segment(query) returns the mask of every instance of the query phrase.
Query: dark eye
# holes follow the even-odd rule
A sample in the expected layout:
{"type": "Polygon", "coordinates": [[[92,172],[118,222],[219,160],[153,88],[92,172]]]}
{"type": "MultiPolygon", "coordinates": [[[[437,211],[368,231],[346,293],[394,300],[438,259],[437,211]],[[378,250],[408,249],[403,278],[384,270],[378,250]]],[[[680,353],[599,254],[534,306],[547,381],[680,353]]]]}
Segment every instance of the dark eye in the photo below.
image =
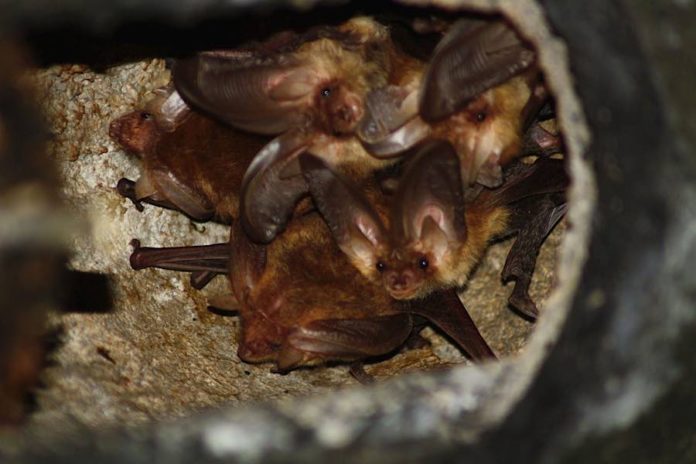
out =
{"type": "Polygon", "coordinates": [[[141,118],[146,121],[151,119],[152,117],[152,115],[150,113],[144,112],[142,113],[141,114],[141,118]]]}
{"type": "Polygon", "coordinates": [[[383,261],[379,261],[376,263],[376,267],[379,272],[383,272],[385,270],[386,266],[383,261]]]}
{"type": "Polygon", "coordinates": [[[428,267],[429,263],[426,257],[421,257],[418,262],[418,266],[422,269],[424,270],[428,267]]]}
{"type": "Polygon", "coordinates": [[[327,88],[323,88],[320,93],[322,97],[326,98],[330,96],[332,92],[330,88],[326,87],[327,88]]]}
{"type": "Polygon", "coordinates": [[[482,111],[483,112],[478,112],[475,117],[477,122],[482,122],[486,119],[487,115],[487,113],[482,111]]]}

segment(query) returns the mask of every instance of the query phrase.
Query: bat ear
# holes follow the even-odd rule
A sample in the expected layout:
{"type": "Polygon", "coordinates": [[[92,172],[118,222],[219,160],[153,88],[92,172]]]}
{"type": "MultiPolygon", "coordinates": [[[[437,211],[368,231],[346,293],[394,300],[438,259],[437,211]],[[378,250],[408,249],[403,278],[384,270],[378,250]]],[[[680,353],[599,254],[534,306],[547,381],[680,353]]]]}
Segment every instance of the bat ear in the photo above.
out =
{"type": "Polygon", "coordinates": [[[508,24],[501,20],[462,19],[454,24],[436,48],[422,85],[420,109],[421,116],[425,121],[432,122],[440,120],[458,111],[471,99],[483,92],[502,83],[530,66],[535,61],[535,53],[524,45],[515,32],[508,24]]]}
{"type": "Polygon", "coordinates": [[[379,252],[387,243],[386,231],[376,211],[370,206],[365,197],[354,188],[349,181],[334,173],[324,161],[313,155],[305,153],[300,156],[300,163],[302,170],[315,204],[327,223],[339,247],[357,268],[366,272],[375,268],[379,252]]]}
{"type": "Polygon", "coordinates": [[[308,140],[305,134],[299,130],[290,130],[274,139],[261,149],[248,168],[243,179],[240,200],[240,221],[245,231],[255,243],[268,243],[284,230],[297,202],[307,191],[307,186],[299,170],[297,156],[307,148],[308,140]]]}
{"type": "Polygon", "coordinates": [[[464,201],[459,162],[456,152],[448,142],[440,140],[433,140],[426,143],[410,161],[403,175],[397,194],[392,220],[392,231],[398,243],[403,244],[423,242],[436,257],[442,255],[452,241],[462,242],[466,236],[466,229],[464,201]]]}
{"type": "Polygon", "coordinates": [[[383,158],[399,155],[423,140],[430,132],[430,126],[423,121],[418,115],[418,91],[410,91],[397,86],[389,86],[371,91],[366,98],[367,111],[357,130],[357,134],[368,151],[376,157],[383,158]]]}
{"type": "Polygon", "coordinates": [[[200,53],[194,57],[175,61],[173,68],[173,81],[177,90],[185,100],[193,106],[215,116],[234,127],[262,134],[278,134],[302,122],[299,108],[306,103],[318,84],[319,78],[314,69],[286,55],[277,55],[269,59],[264,60],[257,58],[250,52],[239,51],[235,53],[215,52],[200,53]]]}

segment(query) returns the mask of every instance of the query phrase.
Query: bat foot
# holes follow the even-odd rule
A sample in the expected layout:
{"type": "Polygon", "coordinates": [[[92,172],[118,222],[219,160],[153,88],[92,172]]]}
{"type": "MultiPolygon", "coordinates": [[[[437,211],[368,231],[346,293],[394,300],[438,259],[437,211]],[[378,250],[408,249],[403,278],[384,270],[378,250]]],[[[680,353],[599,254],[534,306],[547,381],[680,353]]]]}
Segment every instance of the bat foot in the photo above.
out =
{"type": "Polygon", "coordinates": [[[537,320],[539,313],[536,305],[529,295],[526,289],[522,286],[516,283],[512,293],[508,300],[509,305],[526,317],[533,321],[537,320]]]}
{"type": "Polygon", "coordinates": [[[504,269],[501,278],[504,283],[515,281],[514,287],[508,299],[508,304],[518,313],[533,322],[537,319],[539,313],[536,305],[530,296],[528,291],[531,281],[531,270],[528,274],[517,268],[512,270],[508,268],[515,268],[515,264],[520,265],[515,261],[516,253],[507,258],[512,259],[504,269]]]}
{"type": "Polygon", "coordinates": [[[303,365],[306,360],[306,353],[293,347],[286,343],[282,347],[278,353],[275,367],[271,368],[271,372],[280,375],[286,375],[294,369],[303,365]]]}
{"type": "Polygon", "coordinates": [[[135,206],[138,211],[141,212],[144,210],[142,203],[137,197],[135,189],[135,182],[126,178],[121,178],[118,182],[116,186],[116,190],[121,196],[130,200],[135,206]]]}
{"type": "Polygon", "coordinates": [[[360,384],[365,385],[375,384],[375,378],[364,370],[364,364],[358,361],[350,364],[349,369],[350,375],[354,377],[360,384]]]}

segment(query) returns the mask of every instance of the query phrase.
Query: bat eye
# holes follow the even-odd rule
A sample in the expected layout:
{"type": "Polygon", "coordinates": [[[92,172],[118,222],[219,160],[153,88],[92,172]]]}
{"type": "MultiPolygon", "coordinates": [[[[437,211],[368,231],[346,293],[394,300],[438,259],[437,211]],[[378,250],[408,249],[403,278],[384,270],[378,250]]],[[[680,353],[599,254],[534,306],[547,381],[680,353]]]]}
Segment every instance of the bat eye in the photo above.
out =
{"type": "Polygon", "coordinates": [[[385,270],[386,266],[384,262],[380,261],[379,260],[376,264],[376,267],[379,272],[383,272],[385,270]]]}
{"type": "Polygon", "coordinates": [[[428,268],[429,264],[427,258],[423,257],[422,256],[418,262],[418,266],[422,269],[424,270],[428,268]]]}
{"type": "Polygon", "coordinates": [[[482,111],[483,112],[478,112],[475,117],[477,122],[482,122],[486,119],[487,115],[487,113],[482,111]]]}
{"type": "Polygon", "coordinates": [[[142,112],[141,115],[141,119],[145,121],[150,121],[148,120],[152,119],[152,115],[150,113],[146,112],[142,112]]]}
{"type": "Polygon", "coordinates": [[[326,98],[330,97],[332,92],[331,88],[327,87],[325,87],[320,91],[320,95],[325,98],[326,98]]]}

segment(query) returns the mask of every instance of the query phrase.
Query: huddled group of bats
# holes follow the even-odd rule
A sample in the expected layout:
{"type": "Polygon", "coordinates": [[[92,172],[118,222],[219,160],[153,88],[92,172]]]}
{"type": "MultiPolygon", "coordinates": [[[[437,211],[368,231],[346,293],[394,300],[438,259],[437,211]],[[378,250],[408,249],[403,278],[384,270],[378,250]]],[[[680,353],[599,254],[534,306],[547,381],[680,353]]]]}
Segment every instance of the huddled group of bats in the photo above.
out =
{"type": "Polygon", "coordinates": [[[501,18],[465,18],[450,22],[391,23],[357,16],[338,25],[316,27],[300,32],[283,31],[265,40],[226,50],[209,51],[171,61],[172,84],[144,107],[111,122],[110,137],[142,159],[142,174],[136,182],[121,178],[116,189],[141,209],[145,203],[177,210],[198,221],[212,220],[232,225],[228,244],[169,248],[142,248],[136,239],[130,261],[134,269],[153,267],[190,272],[193,286],[200,289],[219,273],[228,276],[232,293],[211,301],[212,306],[238,311],[242,324],[238,355],[244,362],[273,362],[278,373],[331,361],[356,362],[395,351],[426,323],[434,324],[474,360],[496,357],[472,322],[456,293],[492,241],[517,234],[501,275],[503,280],[516,280],[509,302],[518,311],[534,320],[538,308],[527,293],[539,248],[566,210],[565,190],[568,184],[563,161],[561,138],[541,124],[554,114],[533,49],[501,18]],[[425,36],[438,38],[430,50],[417,46],[425,36]]]}

